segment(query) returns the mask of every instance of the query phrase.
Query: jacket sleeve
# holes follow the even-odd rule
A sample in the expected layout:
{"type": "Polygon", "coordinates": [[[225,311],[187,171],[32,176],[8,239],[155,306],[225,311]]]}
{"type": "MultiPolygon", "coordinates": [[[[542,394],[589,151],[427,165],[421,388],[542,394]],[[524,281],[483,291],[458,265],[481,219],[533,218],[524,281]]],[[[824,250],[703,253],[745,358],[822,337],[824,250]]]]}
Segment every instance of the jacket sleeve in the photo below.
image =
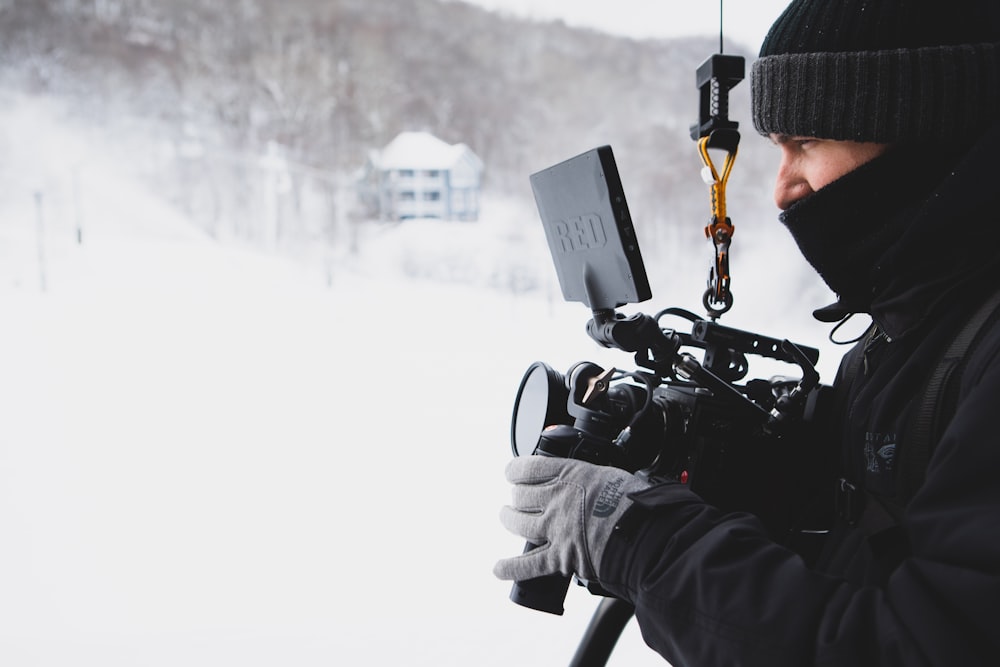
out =
{"type": "Polygon", "coordinates": [[[902,523],[910,545],[909,554],[881,586],[868,586],[811,570],[799,556],[770,540],[753,515],[721,513],[680,484],[662,484],[637,494],[622,529],[610,539],[601,562],[601,582],[609,591],[633,603],[644,641],[676,667],[712,665],[767,665],[771,667],[818,665],[1000,665],[1000,508],[1000,427],[995,417],[1000,389],[1000,365],[992,363],[971,388],[965,386],[953,419],[934,451],[925,482],[908,508],[902,523]]]}

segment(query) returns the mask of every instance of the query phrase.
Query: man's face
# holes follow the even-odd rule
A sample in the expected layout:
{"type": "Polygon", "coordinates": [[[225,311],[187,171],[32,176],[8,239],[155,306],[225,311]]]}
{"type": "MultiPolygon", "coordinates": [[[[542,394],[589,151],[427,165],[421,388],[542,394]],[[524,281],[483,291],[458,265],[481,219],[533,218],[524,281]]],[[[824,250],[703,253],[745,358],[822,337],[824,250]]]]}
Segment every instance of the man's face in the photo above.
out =
{"type": "Polygon", "coordinates": [[[773,134],[769,137],[781,149],[781,162],[777,174],[774,192],[774,200],[779,209],[784,210],[796,202],[885,152],[889,144],[853,142],[773,134]]]}

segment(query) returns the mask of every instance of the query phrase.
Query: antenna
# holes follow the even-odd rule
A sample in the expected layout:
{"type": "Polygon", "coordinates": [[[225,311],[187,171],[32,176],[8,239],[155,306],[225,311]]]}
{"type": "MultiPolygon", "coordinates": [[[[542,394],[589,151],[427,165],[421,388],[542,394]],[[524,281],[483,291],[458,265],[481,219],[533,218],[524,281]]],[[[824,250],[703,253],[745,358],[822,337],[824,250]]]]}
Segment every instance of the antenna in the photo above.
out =
{"type": "Polygon", "coordinates": [[[724,54],[723,33],[723,20],[724,10],[723,8],[724,0],[720,0],[719,5],[719,53],[724,54]]]}

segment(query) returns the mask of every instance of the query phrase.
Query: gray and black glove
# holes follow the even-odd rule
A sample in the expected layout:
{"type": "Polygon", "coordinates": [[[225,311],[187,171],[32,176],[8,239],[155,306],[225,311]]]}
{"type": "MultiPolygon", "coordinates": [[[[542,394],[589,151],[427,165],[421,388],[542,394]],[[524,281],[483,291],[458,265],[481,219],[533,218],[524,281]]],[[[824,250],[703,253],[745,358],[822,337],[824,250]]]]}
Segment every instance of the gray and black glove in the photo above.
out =
{"type": "Polygon", "coordinates": [[[576,575],[587,581],[596,582],[605,545],[615,525],[632,502],[626,495],[648,487],[649,483],[621,469],[596,465],[578,460],[533,455],[515,458],[506,467],[506,479],[513,484],[511,505],[501,509],[501,522],[510,531],[540,546],[524,554],[499,561],[494,568],[494,573],[499,579],[523,581],[550,574],[576,575]]]}

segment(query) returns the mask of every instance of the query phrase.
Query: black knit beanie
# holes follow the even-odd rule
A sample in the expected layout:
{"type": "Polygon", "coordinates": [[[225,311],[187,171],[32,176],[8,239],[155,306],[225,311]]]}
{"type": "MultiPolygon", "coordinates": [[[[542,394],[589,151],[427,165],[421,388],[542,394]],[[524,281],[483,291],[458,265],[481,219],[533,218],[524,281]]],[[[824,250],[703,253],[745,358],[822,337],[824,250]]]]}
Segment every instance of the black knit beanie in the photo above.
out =
{"type": "Polygon", "coordinates": [[[774,23],[764,41],[751,71],[753,124],[760,133],[886,143],[908,142],[939,143],[968,140],[1000,117],[1000,0],[794,0],[774,23]]]}

